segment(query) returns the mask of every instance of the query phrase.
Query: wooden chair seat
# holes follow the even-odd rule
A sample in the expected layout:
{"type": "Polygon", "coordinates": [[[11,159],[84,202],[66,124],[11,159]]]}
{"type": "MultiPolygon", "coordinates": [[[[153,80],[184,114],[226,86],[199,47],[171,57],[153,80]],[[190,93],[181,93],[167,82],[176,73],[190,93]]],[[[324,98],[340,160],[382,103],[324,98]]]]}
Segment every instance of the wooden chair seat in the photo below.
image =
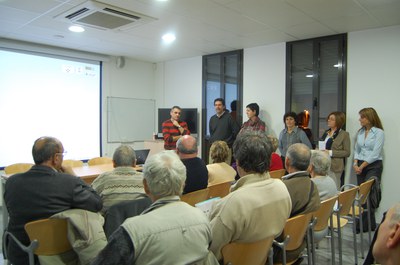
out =
{"type": "Polygon", "coordinates": [[[233,242],[229,244],[224,246],[221,251],[223,258],[223,265],[264,265],[268,257],[268,253],[272,245],[274,237],[270,237],[256,242],[246,243],[233,242]]]}
{"type": "Polygon", "coordinates": [[[187,203],[192,206],[195,206],[196,203],[204,201],[208,199],[209,197],[209,188],[205,188],[207,189],[204,189],[188,193],[185,194],[180,197],[181,201],[183,201],[187,203]]]}
{"type": "Polygon", "coordinates": [[[35,252],[36,255],[48,256],[60,254],[68,251],[72,249],[72,247],[67,237],[67,220],[63,219],[44,219],[30,222],[25,225],[25,229],[31,241],[36,240],[39,242],[39,245],[35,252]]]}
{"type": "Polygon", "coordinates": [[[272,178],[281,179],[284,175],[286,171],[285,169],[282,169],[278,170],[270,171],[269,173],[271,177],[272,178]]]}
{"type": "Polygon", "coordinates": [[[209,192],[209,198],[219,197],[222,198],[229,194],[230,192],[231,185],[231,181],[227,181],[229,182],[225,182],[208,186],[209,192]]]}
{"type": "Polygon", "coordinates": [[[29,163],[16,163],[5,167],[4,170],[7,175],[11,174],[22,173],[27,171],[35,164],[29,163]]]}
{"type": "Polygon", "coordinates": [[[112,159],[108,157],[96,157],[91,159],[87,162],[89,166],[99,165],[104,164],[108,164],[112,163],[112,159]]]}

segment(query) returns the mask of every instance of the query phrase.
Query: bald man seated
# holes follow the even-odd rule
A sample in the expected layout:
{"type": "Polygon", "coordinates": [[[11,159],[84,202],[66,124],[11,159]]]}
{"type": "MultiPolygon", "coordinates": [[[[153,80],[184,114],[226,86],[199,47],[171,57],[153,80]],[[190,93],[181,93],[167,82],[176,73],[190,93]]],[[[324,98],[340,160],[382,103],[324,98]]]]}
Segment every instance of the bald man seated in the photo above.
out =
{"type": "Polygon", "coordinates": [[[197,157],[198,153],[197,140],[193,136],[189,135],[185,135],[177,141],[177,148],[176,152],[186,168],[186,176],[187,176],[184,188],[183,194],[188,193],[207,188],[208,184],[208,171],[206,165],[203,160],[197,157]]]}
{"type": "Polygon", "coordinates": [[[385,219],[379,227],[378,234],[375,243],[373,247],[373,255],[377,263],[384,265],[392,265],[400,263],[400,203],[396,203],[393,207],[390,208],[386,215],[385,219]]]}

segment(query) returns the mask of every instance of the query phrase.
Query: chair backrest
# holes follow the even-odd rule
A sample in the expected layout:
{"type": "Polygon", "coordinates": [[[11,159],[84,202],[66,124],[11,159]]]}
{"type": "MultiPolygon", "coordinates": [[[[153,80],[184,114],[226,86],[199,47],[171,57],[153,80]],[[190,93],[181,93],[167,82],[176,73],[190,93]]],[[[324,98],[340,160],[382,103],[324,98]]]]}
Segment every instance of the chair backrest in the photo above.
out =
{"type": "Polygon", "coordinates": [[[25,224],[25,229],[31,241],[36,240],[39,242],[39,245],[35,252],[36,255],[40,255],[47,256],[59,254],[66,252],[72,249],[72,247],[67,237],[67,220],[63,219],[43,219],[41,220],[33,221],[25,224]]]}
{"type": "Polygon", "coordinates": [[[344,191],[340,192],[338,196],[338,203],[341,207],[339,211],[339,213],[341,216],[345,216],[349,214],[352,207],[353,203],[356,198],[359,187],[357,186],[354,187],[344,191]]]}
{"type": "Polygon", "coordinates": [[[334,197],[328,199],[321,202],[320,207],[316,212],[315,211],[313,216],[317,218],[316,223],[314,227],[314,231],[321,231],[325,229],[328,225],[328,222],[331,215],[332,214],[334,205],[338,198],[338,196],[334,196],[334,197]]]}
{"type": "Polygon", "coordinates": [[[289,236],[289,241],[286,247],[287,252],[288,251],[297,249],[301,246],[304,241],[305,236],[311,220],[313,213],[308,213],[306,214],[298,215],[288,219],[284,228],[283,233],[284,238],[286,238],[286,236],[289,236]]]}
{"type": "Polygon", "coordinates": [[[221,251],[223,258],[223,264],[225,265],[229,264],[236,265],[264,265],[267,259],[269,250],[270,250],[274,237],[270,237],[256,242],[247,243],[243,243],[233,242],[224,246],[221,251]]]}
{"type": "Polygon", "coordinates": [[[34,165],[31,163],[16,163],[5,167],[4,170],[6,175],[11,174],[22,173],[27,171],[34,165]]]}
{"type": "Polygon", "coordinates": [[[139,215],[147,208],[153,203],[149,197],[147,196],[133,200],[121,202],[113,205],[109,207],[105,214],[104,232],[105,232],[107,238],[109,238],[112,233],[128,218],[139,215]]]}
{"type": "Polygon", "coordinates": [[[368,196],[374,183],[375,179],[373,178],[371,178],[371,179],[363,183],[359,186],[359,193],[360,205],[364,205],[367,201],[368,196]]]}
{"type": "Polygon", "coordinates": [[[230,192],[231,185],[231,181],[227,181],[229,182],[225,182],[208,186],[209,192],[209,198],[219,197],[222,198],[229,194],[230,192]]]}
{"type": "Polygon", "coordinates": [[[282,175],[283,177],[286,171],[285,169],[280,169],[278,170],[270,171],[269,173],[271,177],[271,178],[280,179],[281,179],[282,175]]]}
{"type": "Polygon", "coordinates": [[[183,201],[189,204],[190,205],[195,206],[196,203],[204,201],[208,199],[209,197],[209,189],[207,188],[205,189],[204,189],[188,193],[185,194],[180,197],[181,201],[183,201]]]}
{"type": "Polygon", "coordinates": [[[93,159],[88,160],[88,165],[91,166],[104,164],[108,164],[112,163],[112,158],[106,157],[94,157],[96,158],[91,158],[93,159]]]}
{"type": "Polygon", "coordinates": [[[68,160],[63,160],[62,166],[63,164],[63,166],[76,167],[81,167],[83,166],[83,162],[80,160],[74,160],[70,159],[68,160]]]}

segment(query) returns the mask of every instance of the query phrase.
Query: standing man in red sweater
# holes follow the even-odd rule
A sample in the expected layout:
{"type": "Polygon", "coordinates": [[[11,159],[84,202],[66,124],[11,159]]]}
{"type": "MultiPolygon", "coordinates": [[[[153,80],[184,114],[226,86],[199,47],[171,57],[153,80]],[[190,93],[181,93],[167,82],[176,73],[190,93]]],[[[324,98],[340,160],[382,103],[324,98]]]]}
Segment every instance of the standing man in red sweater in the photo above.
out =
{"type": "Polygon", "coordinates": [[[167,150],[176,150],[176,142],[184,135],[190,135],[190,131],[189,130],[186,122],[180,120],[181,113],[182,109],[178,106],[173,106],[170,113],[171,117],[171,118],[162,123],[162,128],[164,143],[164,149],[167,150]]]}

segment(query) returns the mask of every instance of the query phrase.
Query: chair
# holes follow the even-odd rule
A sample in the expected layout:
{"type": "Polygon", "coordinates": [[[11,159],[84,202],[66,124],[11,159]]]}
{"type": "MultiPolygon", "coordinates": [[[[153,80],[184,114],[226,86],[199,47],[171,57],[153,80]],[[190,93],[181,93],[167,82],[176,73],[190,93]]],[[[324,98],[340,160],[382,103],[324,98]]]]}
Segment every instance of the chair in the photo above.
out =
{"type": "Polygon", "coordinates": [[[338,234],[339,256],[339,264],[342,265],[342,243],[341,228],[345,226],[349,222],[348,217],[351,209],[353,213],[352,224],[353,222],[353,242],[354,252],[355,264],[357,264],[357,252],[356,231],[354,213],[354,205],[355,199],[357,195],[358,190],[358,186],[351,186],[351,189],[343,190],[350,185],[345,185],[340,189],[344,191],[339,193],[338,198],[338,203],[339,207],[335,209],[333,215],[331,229],[336,229],[338,234]]]}
{"type": "MultiPolygon", "coordinates": [[[[355,209],[354,213],[356,218],[358,218],[360,227],[360,243],[361,257],[364,258],[363,239],[363,213],[365,210],[363,207],[365,204],[368,208],[366,209],[368,216],[368,227],[369,243],[371,243],[371,228],[370,207],[368,199],[368,197],[375,180],[373,178],[363,183],[359,186],[359,190],[357,195],[355,199],[355,204],[358,206],[355,209]]],[[[349,214],[352,215],[352,213],[349,214]]]]}
{"type": "Polygon", "coordinates": [[[7,175],[11,174],[22,173],[27,171],[34,165],[31,163],[16,163],[5,167],[4,170],[7,175]]]}
{"type": "MultiPolygon", "coordinates": [[[[333,222],[331,218],[333,212],[333,208],[339,196],[335,196],[331,198],[323,201],[322,201],[318,210],[314,212],[315,221],[312,226],[311,233],[312,257],[315,264],[315,244],[322,240],[322,239],[328,235],[329,221],[333,222]]],[[[334,240],[333,233],[331,233],[331,244],[332,264],[334,264],[335,253],[334,246],[334,240]]]]}
{"type": "Polygon", "coordinates": [[[272,245],[274,237],[270,237],[256,242],[246,243],[233,242],[228,244],[223,247],[221,251],[223,259],[223,264],[226,265],[264,265],[268,257],[268,252],[272,245]]]}
{"type": "MultiPolygon", "coordinates": [[[[282,249],[282,263],[283,265],[295,263],[299,257],[294,260],[287,262],[286,257],[286,251],[296,250],[296,249],[300,248],[303,243],[311,220],[314,213],[307,213],[309,214],[304,214],[293,217],[287,220],[286,224],[282,233],[283,238],[284,238],[283,242],[279,242],[274,240],[273,244],[277,246],[282,249]]],[[[278,264],[275,261],[274,264],[278,264]]]]}
{"type": "Polygon", "coordinates": [[[63,166],[76,167],[81,167],[83,166],[83,162],[80,160],[75,160],[69,159],[71,160],[63,160],[62,166],[63,164],[63,166]]]}
{"type": "Polygon", "coordinates": [[[196,203],[207,200],[209,197],[209,188],[205,188],[207,189],[204,189],[188,193],[185,194],[180,197],[181,201],[183,201],[187,203],[192,206],[195,206],[196,203]]]}
{"type": "Polygon", "coordinates": [[[222,198],[229,194],[230,192],[231,185],[231,181],[227,181],[229,182],[225,182],[208,186],[209,192],[209,198],[218,197],[222,198]]]}
{"type": "Polygon", "coordinates": [[[286,170],[284,169],[280,169],[278,170],[270,171],[269,173],[271,177],[271,178],[280,179],[281,179],[281,177],[285,175],[286,170]]]}
{"type": "Polygon", "coordinates": [[[37,248],[39,244],[37,240],[32,240],[30,244],[27,246],[23,245],[13,234],[7,231],[4,231],[3,236],[3,255],[7,265],[11,263],[8,260],[7,250],[8,248],[8,241],[13,240],[20,248],[21,249],[28,254],[29,261],[29,265],[35,265],[34,256],[34,252],[37,248]]]}
{"type": "Polygon", "coordinates": [[[87,163],[88,163],[89,166],[99,165],[104,164],[108,164],[112,163],[112,159],[108,157],[94,157],[96,158],[89,159],[87,163]]]}
{"type": "Polygon", "coordinates": [[[33,221],[25,224],[25,229],[31,241],[37,240],[39,242],[39,246],[35,250],[35,254],[41,256],[48,256],[60,254],[68,251],[72,249],[72,247],[67,237],[67,220],[63,219],[43,219],[41,220],[33,221]]]}
{"type": "Polygon", "coordinates": [[[147,208],[152,204],[152,202],[149,197],[145,196],[143,198],[139,198],[134,200],[126,201],[115,204],[109,207],[105,214],[104,232],[108,239],[112,233],[128,218],[139,215],[147,208]]]}

